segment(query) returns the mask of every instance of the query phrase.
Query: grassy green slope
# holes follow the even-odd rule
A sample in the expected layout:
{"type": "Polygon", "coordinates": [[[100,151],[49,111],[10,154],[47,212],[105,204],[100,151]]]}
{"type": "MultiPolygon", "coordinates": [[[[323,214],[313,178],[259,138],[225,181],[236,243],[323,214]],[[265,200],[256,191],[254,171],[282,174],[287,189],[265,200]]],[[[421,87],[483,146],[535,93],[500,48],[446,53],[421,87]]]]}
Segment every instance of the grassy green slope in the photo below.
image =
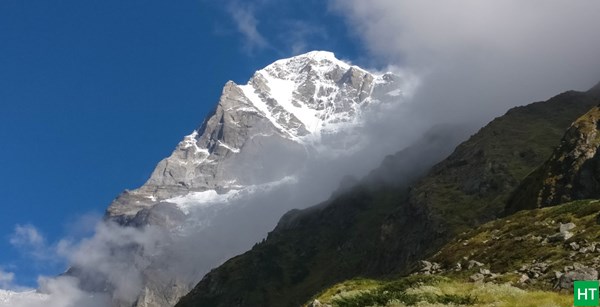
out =
{"type": "Polygon", "coordinates": [[[441,269],[433,275],[414,275],[407,277],[380,279],[370,279],[358,278],[345,281],[328,288],[313,297],[307,305],[317,299],[322,304],[338,307],[365,306],[400,306],[411,305],[421,302],[418,306],[445,306],[459,304],[477,306],[572,306],[572,295],[569,290],[557,291],[557,273],[564,274],[566,268],[577,266],[595,268],[600,262],[600,250],[589,248],[596,245],[600,246],[600,226],[598,216],[600,209],[600,200],[581,200],[547,208],[521,211],[513,215],[484,224],[455,238],[428,260],[441,265],[441,269]],[[553,236],[559,232],[561,224],[573,223],[572,236],[566,240],[552,240],[553,236]],[[472,282],[471,277],[483,269],[491,272],[482,282],[472,282]],[[469,261],[478,261],[481,265],[468,268],[469,261]],[[523,282],[522,276],[528,274],[532,276],[523,282]],[[461,269],[456,269],[459,262],[461,269]]]}
{"type": "Polygon", "coordinates": [[[409,306],[434,307],[450,306],[529,307],[543,306],[548,307],[558,307],[569,306],[573,304],[572,295],[541,290],[525,290],[507,283],[502,284],[492,283],[474,283],[442,276],[420,275],[387,280],[357,279],[345,281],[327,289],[312,299],[304,306],[316,305],[336,307],[353,307],[376,306],[394,307],[409,306]]]}
{"type": "MultiPolygon", "coordinates": [[[[455,268],[457,263],[466,263],[465,259],[474,260],[484,264],[490,271],[500,275],[497,279],[516,283],[521,277],[523,273],[522,267],[530,267],[537,263],[545,263],[544,268],[536,279],[525,283],[522,287],[546,290],[553,289],[556,283],[556,277],[555,272],[562,272],[566,266],[570,266],[576,263],[585,266],[596,267],[600,262],[600,250],[591,250],[591,246],[597,243],[600,248],[600,225],[598,225],[598,214],[600,210],[600,200],[581,200],[547,208],[521,211],[508,217],[490,222],[459,236],[439,251],[431,260],[441,263],[444,268],[455,268]],[[574,223],[575,227],[571,231],[574,235],[566,240],[552,240],[552,236],[558,233],[561,224],[574,223]]],[[[458,271],[450,270],[444,275],[466,279],[480,268],[458,271]]]]}

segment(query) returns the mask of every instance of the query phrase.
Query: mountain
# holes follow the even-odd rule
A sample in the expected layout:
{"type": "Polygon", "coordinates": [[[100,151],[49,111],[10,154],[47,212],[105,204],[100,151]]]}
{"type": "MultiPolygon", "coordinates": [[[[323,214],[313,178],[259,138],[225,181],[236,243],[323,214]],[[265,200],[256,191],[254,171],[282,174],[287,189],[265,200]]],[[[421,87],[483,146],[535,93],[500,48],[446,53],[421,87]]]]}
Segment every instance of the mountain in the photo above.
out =
{"type": "Polygon", "coordinates": [[[348,280],[325,289],[310,300],[309,306],[393,306],[399,302],[408,303],[423,301],[440,306],[452,306],[459,304],[482,306],[564,306],[573,304],[573,284],[575,280],[595,280],[599,278],[598,267],[600,263],[600,214],[600,170],[598,163],[600,108],[596,106],[572,123],[549,159],[522,181],[507,204],[507,212],[518,211],[514,214],[492,221],[460,234],[412,271],[412,276],[387,279],[358,279],[348,280]]]}
{"type": "MultiPolygon", "coordinates": [[[[324,203],[309,209],[292,211],[285,215],[266,240],[256,245],[249,251],[231,259],[205,276],[202,280],[177,306],[297,306],[306,303],[310,297],[338,282],[356,277],[379,277],[408,274],[414,270],[418,261],[433,255],[455,236],[502,215],[508,199],[523,179],[547,160],[571,123],[597,103],[597,98],[589,93],[570,91],[549,100],[511,109],[504,115],[495,119],[457,147],[451,155],[436,165],[423,178],[399,185],[372,185],[362,183],[324,203]]],[[[391,159],[403,159],[400,153],[391,159]]]]}
{"type": "Polygon", "coordinates": [[[406,85],[400,77],[390,73],[378,75],[336,59],[333,53],[322,51],[315,51],[294,57],[277,61],[254,74],[246,85],[238,85],[230,80],[225,86],[216,108],[200,127],[181,141],[170,157],[161,161],[145,184],[137,190],[123,192],[110,206],[107,213],[110,218],[126,221],[134,219],[139,212],[148,209],[162,202],[174,203],[183,210],[187,210],[187,200],[197,199],[200,204],[206,199],[214,199],[221,195],[242,190],[252,186],[278,181],[299,171],[307,155],[326,150],[331,154],[352,150],[352,146],[344,142],[351,139],[340,138],[340,133],[348,133],[348,129],[360,125],[364,111],[374,104],[389,103],[400,99],[406,85]]]}
{"type": "Polygon", "coordinates": [[[105,263],[94,262],[84,255],[76,258],[67,274],[79,278],[81,287],[90,292],[112,292],[114,306],[172,306],[210,269],[228,258],[249,248],[263,237],[286,211],[325,200],[345,174],[354,175],[356,170],[333,166],[342,163],[351,163],[358,153],[370,151],[371,159],[377,159],[385,144],[372,142],[362,130],[368,115],[401,103],[411,89],[409,80],[391,73],[376,74],[337,59],[331,52],[314,51],[277,61],[256,72],[244,86],[228,81],[215,108],[198,128],[180,142],[171,155],[160,162],[144,185],[137,189],[124,192],[115,199],[106,211],[106,222],[140,230],[133,235],[117,227],[108,226],[104,238],[94,242],[105,252],[105,263]],[[311,193],[300,193],[303,185],[311,185],[311,193]],[[322,174],[323,167],[328,167],[331,171],[322,174]]]}
{"type": "Polygon", "coordinates": [[[525,179],[509,201],[506,210],[510,213],[525,209],[530,209],[551,206],[576,200],[600,198],[600,158],[597,151],[600,144],[600,137],[598,130],[600,123],[600,107],[595,107],[575,121],[566,132],[560,144],[548,161],[525,179]]]}

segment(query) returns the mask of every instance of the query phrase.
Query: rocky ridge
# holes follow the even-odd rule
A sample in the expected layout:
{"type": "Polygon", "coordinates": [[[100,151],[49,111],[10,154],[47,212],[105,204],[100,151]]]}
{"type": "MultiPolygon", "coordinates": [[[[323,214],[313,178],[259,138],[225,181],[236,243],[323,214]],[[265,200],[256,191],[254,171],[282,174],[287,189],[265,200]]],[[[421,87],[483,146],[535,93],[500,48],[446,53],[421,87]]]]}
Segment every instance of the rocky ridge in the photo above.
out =
{"type": "Polygon", "coordinates": [[[160,162],[146,183],[138,189],[124,192],[110,206],[107,211],[108,218],[126,221],[135,218],[137,213],[161,203],[177,203],[181,196],[195,194],[196,202],[218,201],[218,196],[231,191],[238,191],[250,186],[276,182],[299,170],[307,155],[318,151],[338,154],[349,151],[358,143],[351,136],[352,129],[360,127],[363,113],[373,105],[396,102],[411,91],[410,81],[390,73],[378,75],[336,59],[332,52],[315,51],[294,57],[277,61],[254,74],[246,85],[238,85],[231,81],[226,84],[216,108],[200,127],[181,141],[171,155],[160,162]]]}

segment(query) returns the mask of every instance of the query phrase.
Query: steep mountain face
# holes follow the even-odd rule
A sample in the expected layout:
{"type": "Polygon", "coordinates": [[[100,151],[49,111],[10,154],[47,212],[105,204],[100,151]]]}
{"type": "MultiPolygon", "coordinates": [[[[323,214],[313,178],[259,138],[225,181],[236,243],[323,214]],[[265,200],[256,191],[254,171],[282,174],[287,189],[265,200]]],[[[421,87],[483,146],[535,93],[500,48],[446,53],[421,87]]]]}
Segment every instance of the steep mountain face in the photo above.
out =
{"type": "MultiPolygon", "coordinates": [[[[512,109],[493,121],[455,149],[451,155],[433,168],[426,176],[408,188],[405,183],[400,185],[379,185],[376,189],[365,182],[319,206],[299,211],[293,211],[285,215],[266,240],[245,253],[230,260],[204,277],[194,290],[180,301],[179,306],[299,306],[319,291],[337,282],[358,276],[385,276],[391,274],[406,274],[414,268],[416,261],[431,255],[456,234],[497,217],[502,213],[507,199],[522,179],[546,160],[571,122],[580,116],[596,103],[596,99],[588,93],[568,92],[546,101],[512,109]]],[[[394,159],[402,160],[403,154],[399,153],[394,159]]]]}
{"type": "MultiPolygon", "coordinates": [[[[137,282],[127,286],[128,290],[125,295],[113,280],[121,277],[111,268],[97,268],[83,260],[73,263],[68,275],[79,277],[82,288],[91,292],[112,292],[114,306],[171,306],[194,286],[209,268],[246,249],[262,238],[284,212],[302,204],[297,199],[309,199],[309,204],[324,200],[331,191],[324,187],[318,193],[297,196],[288,188],[302,178],[310,161],[318,161],[325,165],[335,159],[340,160],[365,146],[359,132],[367,114],[378,107],[399,103],[410,90],[410,82],[392,73],[374,74],[339,60],[330,52],[317,51],[277,61],[254,74],[246,85],[238,85],[231,81],[226,84],[216,107],[200,127],[181,141],[171,155],[160,162],[146,183],[138,189],[122,193],[107,209],[106,219],[124,226],[132,226],[139,229],[159,229],[167,237],[147,248],[138,244],[107,243],[110,258],[117,268],[123,267],[132,272],[137,282]],[[252,222],[260,219],[260,226],[252,222]]],[[[339,182],[335,174],[327,174],[333,181],[339,182]]],[[[142,243],[153,242],[143,238],[142,243]]]]}
{"type": "Polygon", "coordinates": [[[448,157],[445,161],[434,167],[430,176],[426,177],[413,193],[413,203],[435,208],[440,220],[450,229],[456,229],[457,233],[468,230],[476,225],[502,215],[509,197],[522,180],[547,160],[572,122],[597,104],[597,99],[586,92],[569,91],[556,96],[544,102],[537,102],[526,106],[516,107],[510,110],[503,116],[495,119],[482,129],[468,141],[458,146],[453,154],[448,157]]]}
{"type": "Polygon", "coordinates": [[[326,151],[331,155],[351,151],[358,141],[351,136],[351,129],[360,126],[363,112],[373,105],[398,101],[409,88],[405,80],[391,73],[376,75],[339,60],[330,52],[316,51],[287,59],[280,60],[255,73],[246,85],[238,85],[230,81],[225,86],[215,111],[205,121],[200,128],[184,138],[170,156],[160,162],[147,182],[137,190],[123,192],[110,206],[107,212],[109,217],[125,221],[133,219],[140,210],[151,208],[162,202],[175,203],[182,207],[186,195],[198,199],[216,198],[217,194],[238,191],[248,187],[277,181],[300,170],[307,155],[326,151]]]}
{"type": "Polygon", "coordinates": [[[600,198],[600,156],[597,151],[600,144],[599,128],[600,124],[600,107],[594,107],[587,113],[575,121],[565,134],[560,144],[547,162],[524,180],[507,205],[507,212],[511,213],[519,210],[545,207],[582,199],[600,198]]]}
{"type": "MultiPolygon", "coordinates": [[[[457,133],[456,127],[443,127],[427,134],[420,142],[386,158],[380,166],[352,188],[340,193],[323,203],[305,210],[293,210],[284,215],[265,241],[258,244],[251,250],[228,261],[217,269],[206,275],[194,290],[180,302],[177,306],[298,306],[310,295],[323,288],[333,280],[350,278],[359,272],[366,272],[380,237],[379,229],[382,219],[406,199],[408,183],[425,173],[434,162],[449,153],[464,133],[457,133]]],[[[414,212],[414,218],[418,220],[424,218],[421,212],[414,212]]],[[[424,228],[418,225],[413,231],[417,233],[424,228]]]]}

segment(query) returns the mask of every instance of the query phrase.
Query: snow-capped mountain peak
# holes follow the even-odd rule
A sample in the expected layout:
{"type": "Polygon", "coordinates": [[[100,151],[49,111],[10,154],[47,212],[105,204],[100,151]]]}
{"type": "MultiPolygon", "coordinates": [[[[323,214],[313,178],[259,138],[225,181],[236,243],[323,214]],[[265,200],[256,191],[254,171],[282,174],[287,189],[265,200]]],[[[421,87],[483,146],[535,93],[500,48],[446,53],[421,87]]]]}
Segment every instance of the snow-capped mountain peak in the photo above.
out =
{"type": "MultiPolygon", "coordinates": [[[[324,165],[350,155],[365,144],[360,133],[366,118],[373,112],[390,103],[402,103],[405,91],[410,90],[411,84],[401,77],[390,73],[376,74],[338,59],[331,52],[315,51],[277,61],[255,72],[245,85],[239,85],[231,81],[226,83],[216,106],[199,127],[180,141],[171,155],[160,161],[146,183],[140,188],[122,193],[107,209],[107,219],[122,225],[139,227],[150,225],[162,229],[172,238],[183,237],[190,229],[194,234],[194,244],[212,242],[209,233],[218,233],[230,223],[238,223],[244,219],[242,215],[268,211],[270,216],[260,216],[264,224],[250,226],[248,235],[227,239],[228,246],[210,244],[210,252],[205,255],[198,271],[191,272],[174,286],[164,266],[170,266],[169,254],[153,256],[135,265],[145,264],[138,268],[144,277],[138,297],[133,300],[137,307],[173,305],[205,271],[232,253],[241,251],[254,242],[275,223],[278,217],[289,209],[306,204],[294,203],[307,198],[293,196],[290,187],[314,175],[315,164],[324,165]],[[255,227],[265,227],[257,232],[255,227]]],[[[321,202],[331,190],[323,185],[323,194],[311,193],[309,203],[321,202]]],[[[95,275],[80,268],[84,278],[95,275]]],[[[332,183],[339,179],[337,174],[330,174],[332,183]]],[[[90,291],[107,291],[93,287],[90,291]]]]}
{"type": "Polygon", "coordinates": [[[371,100],[371,94],[376,84],[387,84],[382,75],[373,74],[361,68],[337,59],[333,53],[325,51],[313,51],[295,57],[279,60],[256,72],[246,85],[241,86],[244,94],[256,108],[265,114],[283,133],[296,140],[318,142],[322,132],[334,132],[342,128],[342,124],[355,123],[359,118],[360,108],[371,100]]]}
{"type": "Polygon", "coordinates": [[[137,190],[127,192],[116,200],[108,211],[111,216],[133,216],[139,211],[163,200],[176,198],[191,192],[202,192],[211,189],[222,192],[280,180],[294,172],[311,151],[350,150],[346,146],[355,140],[346,141],[338,135],[341,131],[345,133],[360,126],[365,112],[373,105],[400,101],[407,85],[402,78],[390,73],[376,74],[338,59],[330,51],[312,51],[301,55],[279,60],[254,73],[245,85],[238,85],[231,81],[226,84],[215,110],[200,127],[181,141],[171,156],[160,162],[146,184],[137,190]],[[265,159],[265,153],[276,155],[276,159],[265,159]],[[336,145],[325,140],[337,139],[336,145]]]}

